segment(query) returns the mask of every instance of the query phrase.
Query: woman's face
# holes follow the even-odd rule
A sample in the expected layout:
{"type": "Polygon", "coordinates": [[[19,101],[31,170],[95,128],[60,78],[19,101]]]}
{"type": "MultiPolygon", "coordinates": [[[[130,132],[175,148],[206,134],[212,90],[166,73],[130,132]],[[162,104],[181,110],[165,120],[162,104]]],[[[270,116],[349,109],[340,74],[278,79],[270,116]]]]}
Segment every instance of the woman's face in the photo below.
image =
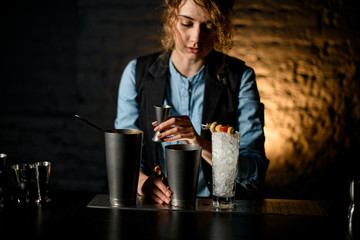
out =
{"type": "Polygon", "coordinates": [[[192,0],[184,0],[180,7],[178,15],[178,19],[174,26],[175,40],[175,47],[174,51],[182,56],[190,60],[198,60],[205,59],[208,54],[213,50],[214,46],[214,41],[216,37],[216,31],[215,27],[211,22],[209,13],[204,9],[199,6],[192,0]]]}

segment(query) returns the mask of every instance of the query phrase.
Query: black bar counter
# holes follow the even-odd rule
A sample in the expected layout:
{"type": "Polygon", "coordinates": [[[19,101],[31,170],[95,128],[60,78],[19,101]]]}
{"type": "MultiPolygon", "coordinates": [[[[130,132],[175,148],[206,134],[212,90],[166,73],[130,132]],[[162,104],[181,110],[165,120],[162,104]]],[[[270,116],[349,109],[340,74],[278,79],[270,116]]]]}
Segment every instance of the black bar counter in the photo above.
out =
{"type": "MultiPolygon", "coordinates": [[[[144,205],[131,208],[114,209],[106,207],[97,207],[95,201],[106,196],[92,193],[58,190],[52,190],[51,195],[51,203],[43,206],[33,206],[21,208],[16,206],[7,207],[0,212],[0,239],[49,239],[147,239],[223,239],[227,240],[238,239],[264,239],[268,240],[275,239],[346,239],[345,223],[346,219],[342,211],[344,206],[329,203],[324,201],[319,205],[322,210],[317,212],[296,211],[292,212],[286,209],[272,208],[267,212],[269,204],[275,203],[282,207],[284,202],[293,203],[293,200],[263,200],[260,207],[244,200],[240,203],[251,211],[229,211],[214,211],[210,205],[211,199],[199,199],[205,207],[190,209],[174,209],[169,206],[151,205],[144,205]]],[[[296,200],[294,206],[302,206],[313,202],[296,200]]]]}

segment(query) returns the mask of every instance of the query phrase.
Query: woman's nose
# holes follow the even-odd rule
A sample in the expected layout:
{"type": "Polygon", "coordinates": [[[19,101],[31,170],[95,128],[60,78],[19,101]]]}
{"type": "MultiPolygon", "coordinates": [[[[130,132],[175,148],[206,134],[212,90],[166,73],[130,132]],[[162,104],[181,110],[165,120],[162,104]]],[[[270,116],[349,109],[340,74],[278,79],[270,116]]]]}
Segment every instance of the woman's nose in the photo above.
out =
{"type": "Polygon", "coordinates": [[[191,32],[190,39],[191,43],[192,42],[198,43],[200,40],[201,31],[200,27],[194,27],[191,32]]]}

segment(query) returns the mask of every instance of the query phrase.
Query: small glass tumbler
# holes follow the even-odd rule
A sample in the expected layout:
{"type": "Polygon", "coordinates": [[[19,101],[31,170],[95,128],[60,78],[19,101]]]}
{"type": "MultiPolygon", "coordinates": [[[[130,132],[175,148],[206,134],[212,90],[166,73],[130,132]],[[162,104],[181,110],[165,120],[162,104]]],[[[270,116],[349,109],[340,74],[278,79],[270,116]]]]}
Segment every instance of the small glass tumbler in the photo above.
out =
{"type": "Polygon", "coordinates": [[[14,177],[16,181],[15,202],[16,201],[18,206],[23,207],[29,206],[31,203],[35,201],[36,195],[36,183],[34,171],[34,168],[32,164],[16,164],[11,166],[11,167],[14,177]]]}
{"type": "Polygon", "coordinates": [[[6,162],[7,156],[7,154],[1,153],[0,154],[0,174],[3,174],[4,172],[6,162]]]}
{"type": "Polygon", "coordinates": [[[7,155],[3,153],[0,153],[0,211],[4,208],[5,204],[6,194],[6,187],[7,183],[6,179],[5,170],[4,172],[6,161],[7,155]]]}
{"type": "Polygon", "coordinates": [[[347,219],[348,229],[348,234],[351,240],[352,239],[359,239],[360,237],[360,205],[360,180],[358,179],[352,179],[350,182],[350,190],[349,188],[350,196],[350,205],[348,211],[347,219]]]}
{"type": "Polygon", "coordinates": [[[50,199],[48,195],[49,191],[50,173],[51,167],[51,163],[46,161],[42,161],[44,162],[35,162],[33,165],[37,189],[37,199],[34,201],[38,204],[49,203],[50,199]]]}
{"type": "Polygon", "coordinates": [[[235,203],[236,178],[238,171],[238,162],[239,152],[240,136],[239,132],[235,132],[234,134],[230,134],[222,132],[214,132],[212,135],[212,167],[213,189],[213,207],[220,208],[233,208],[235,203]]]}

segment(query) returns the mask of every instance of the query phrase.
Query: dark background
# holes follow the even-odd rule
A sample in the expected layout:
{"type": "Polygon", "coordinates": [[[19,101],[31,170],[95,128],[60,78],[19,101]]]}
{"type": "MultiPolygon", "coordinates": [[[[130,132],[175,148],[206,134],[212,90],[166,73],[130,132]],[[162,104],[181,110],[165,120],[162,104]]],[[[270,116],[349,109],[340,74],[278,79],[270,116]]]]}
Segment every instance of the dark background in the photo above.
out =
{"type": "MultiPolygon", "coordinates": [[[[107,185],[103,134],[75,119],[74,114],[82,115],[104,128],[112,128],[116,114],[116,103],[119,80],[128,61],[137,57],[160,49],[161,24],[160,19],[161,11],[160,0],[134,1],[99,0],[83,1],[79,0],[53,1],[38,0],[34,1],[9,1],[1,7],[0,136],[0,152],[8,154],[7,166],[17,163],[41,161],[50,161],[52,165],[51,179],[53,188],[86,190],[97,192],[107,192],[107,185]]],[[[260,93],[265,106],[267,153],[271,162],[264,188],[264,197],[299,198],[341,198],[346,196],[348,177],[360,174],[357,166],[360,145],[359,126],[360,113],[359,102],[359,26],[358,3],[354,1],[305,1],[259,0],[255,1],[238,1],[235,6],[234,22],[238,31],[235,37],[235,47],[229,54],[245,60],[256,71],[260,93]]]]}

